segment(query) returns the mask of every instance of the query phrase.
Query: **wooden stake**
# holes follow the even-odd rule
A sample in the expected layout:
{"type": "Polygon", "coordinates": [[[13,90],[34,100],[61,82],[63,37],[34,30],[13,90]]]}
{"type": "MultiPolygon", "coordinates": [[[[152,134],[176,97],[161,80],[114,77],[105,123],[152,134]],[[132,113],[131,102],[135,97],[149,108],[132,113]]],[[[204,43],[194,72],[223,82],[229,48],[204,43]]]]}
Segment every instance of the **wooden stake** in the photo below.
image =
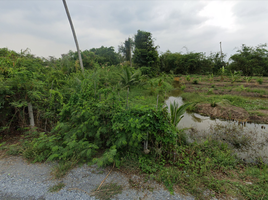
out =
{"type": "Polygon", "coordinates": [[[33,110],[31,102],[28,102],[28,109],[30,121],[30,126],[33,131],[34,125],[35,127],[34,119],[33,110]]]}

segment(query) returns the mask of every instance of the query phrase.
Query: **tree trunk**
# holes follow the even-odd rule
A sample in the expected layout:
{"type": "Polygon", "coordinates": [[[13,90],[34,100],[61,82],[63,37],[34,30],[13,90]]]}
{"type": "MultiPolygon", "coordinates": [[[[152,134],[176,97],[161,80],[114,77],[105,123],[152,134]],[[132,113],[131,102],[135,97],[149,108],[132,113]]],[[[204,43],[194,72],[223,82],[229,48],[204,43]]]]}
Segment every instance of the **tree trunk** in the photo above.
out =
{"type": "Polygon", "coordinates": [[[66,12],[68,18],[72,31],[73,35],[76,45],[79,59],[80,63],[80,66],[83,73],[84,73],[84,69],[82,60],[80,51],[78,42],[75,31],[71,18],[67,5],[67,4],[65,0],[63,0],[63,2],[66,12]]]}

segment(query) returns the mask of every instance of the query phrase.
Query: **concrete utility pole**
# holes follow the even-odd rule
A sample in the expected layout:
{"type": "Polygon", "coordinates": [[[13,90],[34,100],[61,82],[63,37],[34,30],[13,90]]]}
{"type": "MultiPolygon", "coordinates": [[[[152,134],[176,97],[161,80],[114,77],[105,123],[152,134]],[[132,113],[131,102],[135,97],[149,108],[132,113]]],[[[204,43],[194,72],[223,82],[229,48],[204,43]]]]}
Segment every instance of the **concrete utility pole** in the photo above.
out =
{"type": "Polygon", "coordinates": [[[221,61],[223,61],[222,46],[220,41],[220,47],[221,57],[221,61]]]}
{"type": "Polygon", "coordinates": [[[80,66],[83,73],[84,73],[84,69],[82,60],[80,51],[78,42],[75,31],[71,18],[67,5],[65,0],[63,0],[63,2],[66,12],[68,18],[72,31],[73,35],[76,45],[79,59],[80,63],[80,66]]]}

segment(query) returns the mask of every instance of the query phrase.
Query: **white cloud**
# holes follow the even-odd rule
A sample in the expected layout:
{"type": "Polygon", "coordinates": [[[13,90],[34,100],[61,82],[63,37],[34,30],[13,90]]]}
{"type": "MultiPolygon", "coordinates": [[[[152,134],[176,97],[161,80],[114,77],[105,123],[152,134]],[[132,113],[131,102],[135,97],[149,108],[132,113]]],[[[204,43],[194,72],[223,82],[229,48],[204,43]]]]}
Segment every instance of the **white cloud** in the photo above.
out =
{"type": "Polygon", "coordinates": [[[210,1],[199,14],[200,16],[204,16],[208,18],[208,20],[201,26],[214,26],[226,29],[231,32],[235,32],[239,27],[237,23],[236,25],[236,21],[235,16],[232,10],[233,7],[235,6],[236,2],[232,1],[210,1]]]}
{"type": "Polygon", "coordinates": [[[76,50],[74,45],[62,44],[57,43],[56,41],[45,39],[31,35],[27,34],[21,34],[17,33],[19,34],[11,34],[13,35],[7,34],[0,34],[1,42],[1,48],[5,47],[12,50],[19,52],[28,48],[31,50],[31,53],[37,56],[46,57],[51,56],[60,57],[62,53],[66,53],[70,50],[76,50]]]}
{"type": "MultiPolygon", "coordinates": [[[[160,51],[164,52],[169,49],[173,52],[186,51],[182,49],[185,45],[190,51],[211,53],[219,50],[219,42],[222,42],[223,47],[223,51],[229,55],[235,53],[234,47],[239,47],[243,44],[254,46],[267,42],[267,38],[266,33],[268,30],[266,23],[268,16],[268,2],[264,1],[182,1],[111,1],[95,1],[91,0],[77,1],[73,1],[67,0],[68,5],[76,31],[81,50],[94,48],[102,46],[114,46],[117,50],[117,46],[123,42],[128,37],[134,36],[138,29],[151,32],[155,39],[155,44],[160,46],[160,51]]],[[[75,50],[75,45],[70,27],[63,5],[61,1],[40,1],[4,1],[0,8],[0,26],[1,28],[0,47],[7,47],[18,51],[29,47],[34,55],[45,56],[53,55],[58,56],[71,50],[75,50]]]]}

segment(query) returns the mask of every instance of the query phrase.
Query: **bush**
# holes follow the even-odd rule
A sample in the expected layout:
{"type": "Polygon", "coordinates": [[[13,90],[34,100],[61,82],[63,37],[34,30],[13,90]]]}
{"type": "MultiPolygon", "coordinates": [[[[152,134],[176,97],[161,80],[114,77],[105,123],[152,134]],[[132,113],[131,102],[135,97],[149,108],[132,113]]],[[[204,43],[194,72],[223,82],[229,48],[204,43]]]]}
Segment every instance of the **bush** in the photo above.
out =
{"type": "Polygon", "coordinates": [[[263,78],[258,78],[257,81],[260,85],[261,84],[263,83],[263,78]]]}
{"type": "MultiPolygon", "coordinates": [[[[76,93],[72,94],[60,113],[60,120],[57,126],[52,130],[52,134],[41,133],[40,136],[29,143],[24,155],[29,158],[34,158],[34,161],[57,160],[70,160],[74,156],[82,161],[90,161],[94,156],[99,148],[104,150],[102,157],[92,160],[102,166],[115,162],[118,167],[122,158],[126,152],[131,152],[138,155],[142,153],[144,149],[149,149],[151,155],[155,155],[156,149],[161,147],[162,151],[161,157],[167,158],[169,153],[173,149],[178,137],[176,128],[170,124],[170,120],[166,108],[156,110],[143,106],[125,109],[124,103],[116,97],[117,94],[113,88],[103,87],[95,91],[94,79],[85,79],[73,86],[77,88],[76,93]],[[144,147],[144,141],[148,141],[146,147],[144,147]],[[101,95],[101,100],[98,99],[101,95]]],[[[160,87],[165,87],[163,83],[160,87]]]]}
{"type": "Polygon", "coordinates": [[[198,84],[198,80],[196,79],[194,79],[193,82],[193,84],[198,84]]]}

